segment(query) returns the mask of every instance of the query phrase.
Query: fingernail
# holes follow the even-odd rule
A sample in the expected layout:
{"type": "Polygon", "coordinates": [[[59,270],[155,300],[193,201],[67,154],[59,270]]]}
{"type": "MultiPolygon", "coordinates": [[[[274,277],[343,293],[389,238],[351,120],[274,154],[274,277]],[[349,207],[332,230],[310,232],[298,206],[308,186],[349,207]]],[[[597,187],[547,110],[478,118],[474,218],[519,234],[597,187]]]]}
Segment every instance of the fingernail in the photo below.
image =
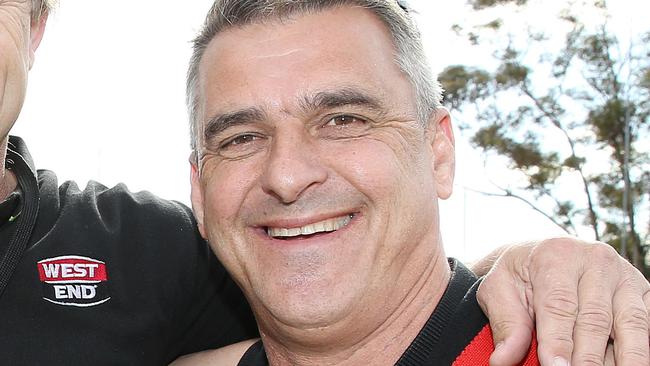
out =
{"type": "Polygon", "coordinates": [[[570,366],[568,361],[561,357],[555,357],[553,362],[553,366],[570,366]]]}

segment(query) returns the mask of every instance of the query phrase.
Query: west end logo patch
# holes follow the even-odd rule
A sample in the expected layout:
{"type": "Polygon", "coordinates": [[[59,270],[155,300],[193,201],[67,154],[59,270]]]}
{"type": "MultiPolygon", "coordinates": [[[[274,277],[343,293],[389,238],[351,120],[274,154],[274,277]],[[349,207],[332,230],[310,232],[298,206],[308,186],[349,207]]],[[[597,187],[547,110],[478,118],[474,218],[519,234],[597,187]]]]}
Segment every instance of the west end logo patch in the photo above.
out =
{"type": "Polygon", "coordinates": [[[44,299],[55,304],[68,306],[87,307],[102,304],[110,299],[107,287],[107,272],[105,263],[95,259],[79,256],[61,256],[40,260],[37,264],[40,279],[42,283],[44,299]]]}

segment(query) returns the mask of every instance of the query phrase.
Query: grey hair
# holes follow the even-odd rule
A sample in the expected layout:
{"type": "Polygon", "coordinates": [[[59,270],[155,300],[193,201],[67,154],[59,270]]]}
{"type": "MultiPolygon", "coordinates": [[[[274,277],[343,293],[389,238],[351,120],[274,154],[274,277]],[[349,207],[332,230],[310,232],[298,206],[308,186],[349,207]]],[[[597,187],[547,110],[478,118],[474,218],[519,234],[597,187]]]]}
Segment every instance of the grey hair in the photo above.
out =
{"type": "Polygon", "coordinates": [[[38,20],[45,15],[50,13],[53,9],[57,0],[31,0],[32,5],[31,10],[31,16],[33,20],[38,20]]]}
{"type": "Polygon", "coordinates": [[[193,51],[187,76],[186,97],[190,123],[191,146],[193,152],[197,153],[197,134],[200,129],[200,111],[201,97],[199,89],[199,64],[207,46],[216,35],[230,28],[239,27],[258,22],[280,19],[296,14],[313,13],[331,8],[348,5],[362,7],[371,11],[387,26],[393,39],[396,50],[396,63],[411,81],[415,90],[417,110],[419,122],[425,126],[433,112],[441,105],[442,95],[442,88],[431,72],[424,51],[419,30],[406,10],[400,6],[396,0],[216,0],[207,14],[203,27],[193,42],[193,51]]]}

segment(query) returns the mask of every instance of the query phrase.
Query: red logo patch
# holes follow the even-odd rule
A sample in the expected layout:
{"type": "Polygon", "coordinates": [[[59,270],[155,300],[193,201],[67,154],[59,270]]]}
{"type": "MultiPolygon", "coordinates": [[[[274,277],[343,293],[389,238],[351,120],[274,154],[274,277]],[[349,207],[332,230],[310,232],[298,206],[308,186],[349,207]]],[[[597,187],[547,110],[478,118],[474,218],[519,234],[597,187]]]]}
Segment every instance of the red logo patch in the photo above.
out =
{"type": "Polygon", "coordinates": [[[98,305],[109,300],[106,284],[108,279],[106,266],[105,262],[90,258],[78,256],[63,256],[37,261],[37,266],[40,280],[43,284],[44,299],[55,304],[83,307],[98,305]]]}

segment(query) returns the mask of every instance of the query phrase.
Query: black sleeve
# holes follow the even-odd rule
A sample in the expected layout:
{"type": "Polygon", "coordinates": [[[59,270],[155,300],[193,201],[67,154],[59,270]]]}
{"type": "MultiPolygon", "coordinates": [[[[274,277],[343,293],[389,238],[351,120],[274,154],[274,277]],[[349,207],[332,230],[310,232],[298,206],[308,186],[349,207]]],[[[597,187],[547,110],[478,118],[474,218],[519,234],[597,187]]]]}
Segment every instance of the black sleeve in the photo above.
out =
{"type": "Polygon", "coordinates": [[[256,323],[251,310],[244,296],[239,288],[203,241],[201,240],[207,251],[205,263],[196,266],[195,277],[195,290],[191,297],[192,301],[186,314],[181,314],[178,326],[178,340],[173,343],[178,345],[173,358],[186,354],[208,349],[212,349],[235,343],[247,339],[259,337],[256,323]]]}
{"type": "Polygon", "coordinates": [[[259,336],[255,320],[247,302],[240,289],[221,264],[196,229],[196,225],[190,212],[191,223],[194,234],[194,243],[185,243],[187,252],[183,253],[186,264],[191,270],[182,272],[192,277],[184,280],[192,290],[186,294],[184,303],[175,314],[174,328],[171,333],[177,337],[171,341],[169,357],[170,361],[182,355],[199,351],[216,348],[259,336]],[[196,252],[194,256],[187,256],[188,252],[196,252]]]}
{"type": "Polygon", "coordinates": [[[40,211],[29,245],[16,269],[15,275],[0,300],[0,329],[10,329],[10,332],[0,332],[0,352],[3,365],[164,365],[183,354],[224,345],[257,335],[254,321],[244,297],[199,235],[191,210],[182,204],[158,198],[147,192],[132,193],[122,184],[110,188],[91,181],[82,191],[71,181],[59,186],[54,173],[41,172],[39,176],[40,190],[40,211]],[[55,302],[51,301],[54,286],[40,277],[38,263],[64,257],[84,258],[102,263],[106,274],[95,286],[98,300],[88,305],[80,294],[55,302]]]}

